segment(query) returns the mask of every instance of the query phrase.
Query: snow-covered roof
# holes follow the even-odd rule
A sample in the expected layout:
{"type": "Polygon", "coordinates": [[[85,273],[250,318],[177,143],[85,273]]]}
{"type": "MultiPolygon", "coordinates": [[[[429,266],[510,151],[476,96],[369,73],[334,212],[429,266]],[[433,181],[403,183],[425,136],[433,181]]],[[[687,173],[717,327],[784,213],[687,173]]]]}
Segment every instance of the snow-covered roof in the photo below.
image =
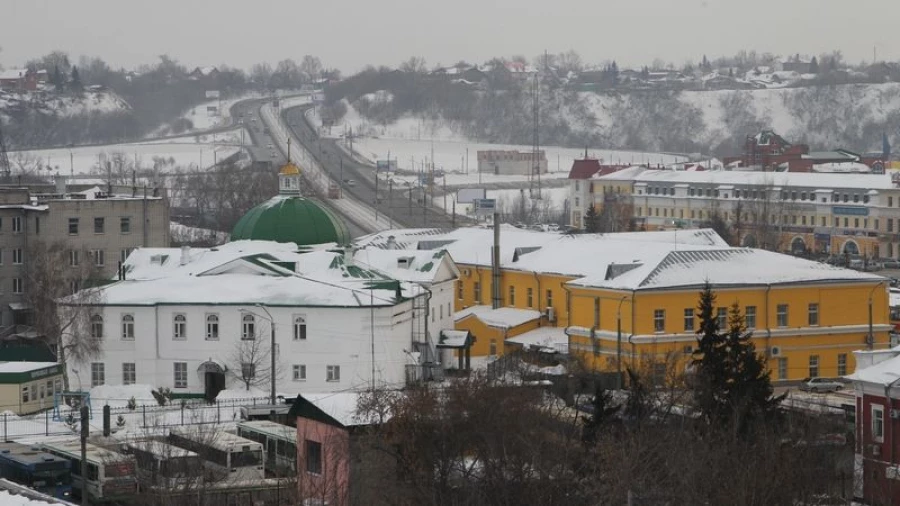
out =
{"type": "Polygon", "coordinates": [[[813,164],[812,169],[814,172],[833,173],[868,173],[872,172],[872,168],[863,163],[857,162],[832,162],[828,163],[813,164]]]}
{"type": "Polygon", "coordinates": [[[27,69],[8,69],[0,71],[0,80],[7,80],[18,79],[23,77],[27,74],[27,69]]]}
{"type": "Polygon", "coordinates": [[[333,392],[331,393],[302,393],[301,396],[346,427],[361,425],[367,425],[375,422],[374,417],[361,416],[357,414],[359,401],[361,394],[356,392],[333,392]]]}
{"type": "Polygon", "coordinates": [[[476,305],[464,309],[455,313],[454,319],[458,322],[470,316],[474,316],[489,326],[501,328],[511,328],[532,321],[539,319],[541,315],[540,311],[505,307],[495,309],[487,305],[476,305]]]}
{"type": "Polygon", "coordinates": [[[630,179],[637,183],[663,183],[712,184],[763,185],[774,187],[795,187],[869,189],[891,189],[896,188],[888,174],[875,174],[862,177],[852,174],[834,174],[824,177],[815,173],[783,172],[723,171],[705,171],[701,172],[646,169],[632,171],[632,177],[623,170],[600,178],[615,180],[630,179]]]}
{"type": "Polygon", "coordinates": [[[375,306],[396,304],[398,288],[404,298],[420,293],[418,286],[398,281],[385,274],[347,260],[342,252],[320,249],[299,253],[295,245],[266,241],[236,241],[212,248],[187,249],[169,248],[141,248],[132,253],[125,262],[126,279],[114,282],[101,288],[101,296],[106,305],[205,304],[262,304],[274,306],[369,306],[371,300],[375,306]]]}
{"type": "Polygon", "coordinates": [[[900,383],[900,356],[896,356],[864,368],[858,367],[856,371],[845,378],[865,383],[871,383],[881,385],[887,385],[893,382],[900,383]]]}
{"type": "Polygon", "coordinates": [[[633,247],[626,251],[610,250],[601,261],[610,267],[604,275],[588,276],[568,283],[577,286],[629,290],[635,290],[694,287],[708,282],[716,287],[729,286],[772,285],[795,283],[866,282],[875,283],[885,281],[882,277],[875,275],[758,249],[722,247],[696,248],[641,248],[633,247]]]}
{"type": "Polygon", "coordinates": [[[507,339],[505,341],[522,345],[526,349],[532,348],[543,349],[547,349],[562,353],[568,353],[568,336],[566,335],[564,327],[556,327],[544,326],[507,339]]]}
{"type": "Polygon", "coordinates": [[[34,371],[59,365],[58,363],[54,362],[0,362],[0,373],[18,373],[34,371]]]}
{"type": "Polygon", "coordinates": [[[354,254],[354,261],[357,265],[370,267],[397,280],[420,283],[434,283],[458,277],[458,272],[452,259],[444,250],[433,251],[429,250],[398,250],[375,248],[357,249],[354,254]]]}
{"type": "Polygon", "coordinates": [[[455,348],[462,348],[466,346],[471,335],[469,331],[463,330],[441,330],[439,345],[440,347],[455,348]]]}

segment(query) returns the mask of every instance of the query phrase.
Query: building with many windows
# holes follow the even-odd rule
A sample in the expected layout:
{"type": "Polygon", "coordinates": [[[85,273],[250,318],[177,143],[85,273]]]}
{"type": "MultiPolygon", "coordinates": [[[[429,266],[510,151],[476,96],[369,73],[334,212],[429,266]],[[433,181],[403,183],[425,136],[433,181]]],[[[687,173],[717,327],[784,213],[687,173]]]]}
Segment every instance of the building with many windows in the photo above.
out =
{"type": "MultiPolygon", "coordinates": [[[[838,376],[854,371],[853,350],[882,349],[889,345],[888,284],[886,278],[758,249],[730,247],[710,229],[569,235],[534,232],[503,225],[500,235],[500,289],[494,292],[491,265],[492,230],[472,227],[448,231],[430,229],[390,231],[397,245],[410,250],[444,249],[456,260],[460,273],[456,294],[455,315],[458,334],[442,336],[445,341],[468,339],[473,360],[487,361],[523,344],[577,355],[598,371],[615,371],[618,364],[639,366],[645,363],[686,365],[696,344],[697,317],[696,308],[703,284],[708,281],[716,292],[723,325],[730,305],[738,303],[759,352],[764,355],[775,380],[795,380],[810,376],[838,376]]],[[[365,239],[369,242],[383,241],[387,232],[365,239]]]]}
{"type": "Polygon", "coordinates": [[[715,215],[729,223],[735,244],[788,252],[859,256],[869,258],[900,258],[900,190],[887,174],[831,174],[727,171],[688,171],[654,170],[641,167],[633,167],[585,181],[571,181],[570,188],[573,198],[586,203],[572,213],[584,212],[590,204],[599,207],[625,203],[633,214],[634,226],[639,229],[654,230],[694,228],[708,225],[715,215]]]}
{"type": "Polygon", "coordinates": [[[61,178],[56,186],[44,185],[25,187],[0,187],[0,329],[11,329],[15,324],[27,324],[29,311],[24,302],[24,295],[28,288],[26,283],[29,265],[28,252],[38,241],[48,245],[62,241],[70,251],[69,262],[73,267],[83,262],[93,262],[101,278],[112,277],[130,252],[139,247],[165,247],[169,245],[169,203],[164,194],[159,191],[116,187],[101,188],[93,185],[66,185],[61,178]]]}

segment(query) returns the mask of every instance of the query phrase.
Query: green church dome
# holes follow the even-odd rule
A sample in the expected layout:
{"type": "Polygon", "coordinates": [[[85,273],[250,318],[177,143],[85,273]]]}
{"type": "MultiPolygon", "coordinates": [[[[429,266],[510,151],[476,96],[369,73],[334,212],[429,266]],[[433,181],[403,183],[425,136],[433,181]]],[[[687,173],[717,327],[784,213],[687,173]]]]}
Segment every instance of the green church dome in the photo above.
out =
{"type": "Polygon", "coordinates": [[[251,209],[236,224],[231,234],[231,241],[244,240],[267,240],[285,243],[295,243],[299,246],[312,245],[335,242],[339,244],[350,244],[351,238],[345,225],[338,216],[320,204],[307,198],[281,194],[251,209]]]}

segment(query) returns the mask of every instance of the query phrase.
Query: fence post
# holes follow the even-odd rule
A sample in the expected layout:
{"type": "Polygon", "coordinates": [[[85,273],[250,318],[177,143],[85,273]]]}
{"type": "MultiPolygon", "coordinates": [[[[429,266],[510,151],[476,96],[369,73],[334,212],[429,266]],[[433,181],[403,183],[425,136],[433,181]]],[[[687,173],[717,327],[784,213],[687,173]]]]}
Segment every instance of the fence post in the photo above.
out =
{"type": "Polygon", "coordinates": [[[221,406],[219,401],[216,401],[217,413],[217,422],[218,424],[221,420],[221,406]]]}
{"type": "Polygon", "coordinates": [[[45,435],[49,437],[49,410],[45,412],[45,435]]]}
{"type": "Polygon", "coordinates": [[[147,427],[146,412],[146,405],[144,405],[142,406],[143,418],[143,427],[145,428],[147,427]]]}
{"type": "Polygon", "coordinates": [[[181,405],[181,424],[183,427],[184,423],[184,410],[185,406],[183,402],[181,405]]]}
{"type": "Polygon", "coordinates": [[[9,414],[5,413],[3,414],[4,422],[3,424],[4,428],[4,441],[8,441],[8,415],[9,414]]]}

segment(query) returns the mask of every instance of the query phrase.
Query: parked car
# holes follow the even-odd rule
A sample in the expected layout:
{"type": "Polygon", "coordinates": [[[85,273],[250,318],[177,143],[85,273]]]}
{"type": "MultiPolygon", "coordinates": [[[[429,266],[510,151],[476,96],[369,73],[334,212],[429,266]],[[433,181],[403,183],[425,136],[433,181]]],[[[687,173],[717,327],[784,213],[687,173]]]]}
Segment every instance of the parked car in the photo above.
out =
{"type": "Polygon", "coordinates": [[[884,260],[881,264],[884,269],[900,269],[900,261],[894,260],[884,260]]]}
{"type": "Polygon", "coordinates": [[[844,388],[844,384],[837,380],[826,378],[805,378],[799,386],[800,390],[815,392],[832,392],[841,390],[844,388]]]}
{"type": "Polygon", "coordinates": [[[346,186],[352,187],[356,185],[356,184],[355,180],[351,179],[345,179],[344,182],[346,186]]]}

